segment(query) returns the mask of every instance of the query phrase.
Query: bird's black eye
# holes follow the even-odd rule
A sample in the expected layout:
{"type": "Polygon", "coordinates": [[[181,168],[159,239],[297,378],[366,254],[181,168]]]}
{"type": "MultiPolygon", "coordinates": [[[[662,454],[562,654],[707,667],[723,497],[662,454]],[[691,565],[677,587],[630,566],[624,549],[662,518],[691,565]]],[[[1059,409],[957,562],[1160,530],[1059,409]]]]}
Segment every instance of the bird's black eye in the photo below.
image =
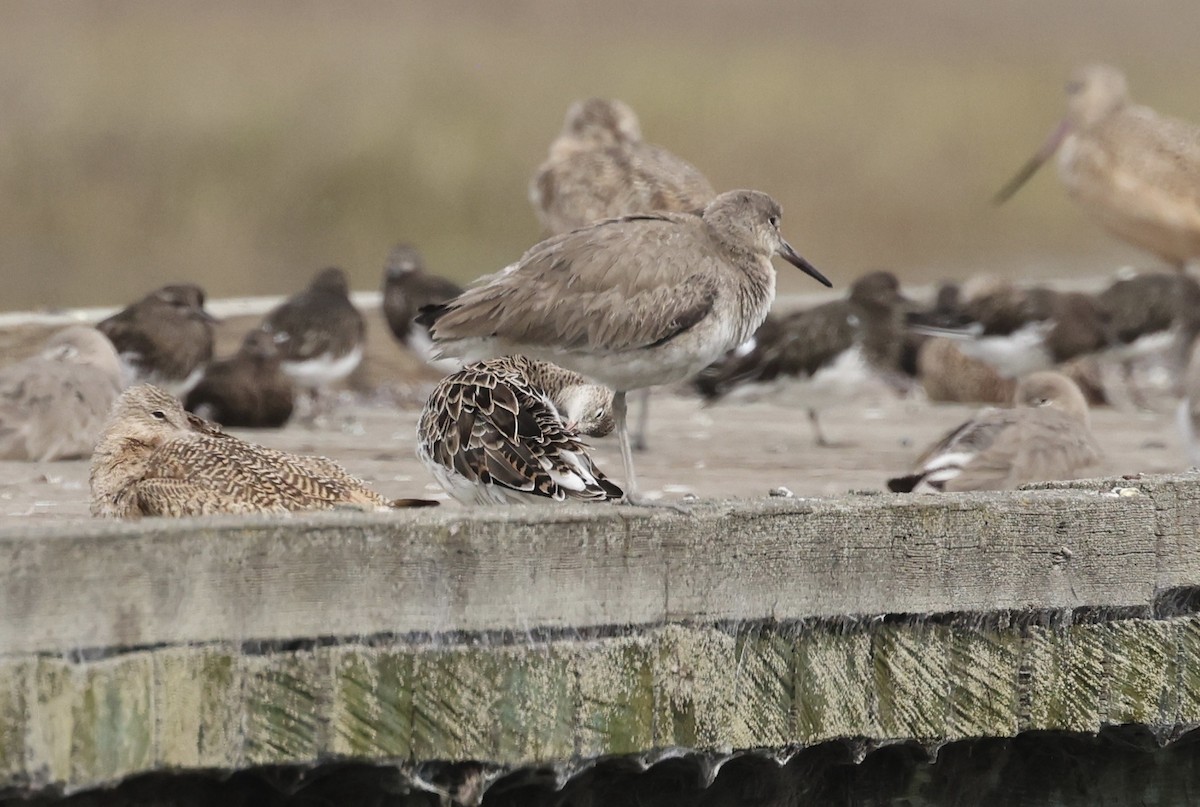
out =
{"type": "Polygon", "coordinates": [[[159,410],[155,410],[150,413],[152,417],[161,420],[165,420],[166,418],[165,412],[159,410]]]}
{"type": "Polygon", "coordinates": [[[777,229],[780,225],[780,217],[777,215],[772,215],[769,219],[770,224],[777,229]]]}

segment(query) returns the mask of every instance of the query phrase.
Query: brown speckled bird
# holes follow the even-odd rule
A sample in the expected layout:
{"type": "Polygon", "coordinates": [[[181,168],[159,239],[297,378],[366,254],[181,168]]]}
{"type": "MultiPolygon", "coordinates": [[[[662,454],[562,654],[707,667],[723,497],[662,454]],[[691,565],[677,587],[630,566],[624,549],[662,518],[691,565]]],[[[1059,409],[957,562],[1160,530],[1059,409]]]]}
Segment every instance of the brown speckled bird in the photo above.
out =
{"type": "Polygon", "coordinates": [[[581,376],[548,363],[512,356],[471,364],[440,382],[429,398],[418,424],[417,455],[445,490],[463,504],[545,503],[567,501],[602,501],[621,498],[623,492],[595,467],[578,435],[602,436],[613,430],[611,390],[587,382],[581,376]]]}
{"type": "Polygon", "coordinates": [[[93,454],[90,478],[92,515],[102,517],[135,518],[146,516],[195,516],[228,513],[275,513],[342,508],[376,510],[434,504],[425,500],[387,500],[332,461],[321,457],[303,457],[255,445],[224,433],[218,426],[186,412],[175,397],[152,385],[139,385],[126,390],[118,400],[93,454]]]}
{"type": "Polygon", "coordinates": [[[271,335],[257,328],[246,335],[237,353],[231,357],[211,364],[200,382],[184,399],[185,408],[201,417],[227,427],[256,428],[280,428],[291,418],[294,406],[294,388],[289,378],[282,372],[280,358],[271,335]]]}
{"type": "Polygon", "coordinates": [[[637,117],[631,108],[621,101],[593,98],[574,103],[569,109],[561,132],[551,145],[547,160],[539,167],[529,186],[530,201],[540,222],[550,235],[560,234],[602,219],[653,211],[700,212],[716,194],[710,183],[696,168],[664,148],[643,141],[637,117]]]}
{"type": "Polygon", "coordinates": [[[1079,69],[1067,84],[1067,115],[1025,167],[995,197],[1000,203],[1010,198],[1044,161],[1057,151],[1059,175],[1070,197],[1108,232],[1179,267],[1200,258],[1200,126],[1156,113],[1153,109],[1130,102],[1125,76],[1114,67],[1096,64],[1079,69]]]}
{"type": "Polygon", "coordinates": [[[199,286],[192,284],[175,284],[162,287],[98,324],[97,328],[112,342],[122,362],[123,384],[150,383],[159,386],[180,397],[184,396],[200,379],[213,354],[213,326],[216,321],[204,308],[205,294],[199,286]]]}

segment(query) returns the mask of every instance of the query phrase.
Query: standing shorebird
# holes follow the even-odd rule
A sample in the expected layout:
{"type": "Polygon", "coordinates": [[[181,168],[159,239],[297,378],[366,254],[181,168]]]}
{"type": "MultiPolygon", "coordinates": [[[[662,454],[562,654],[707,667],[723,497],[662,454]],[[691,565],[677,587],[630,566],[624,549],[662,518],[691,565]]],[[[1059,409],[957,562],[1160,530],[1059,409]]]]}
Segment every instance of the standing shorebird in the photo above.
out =
{"type": "Polygon", "coordinates": [[[71,326],[51,335],[38,355],[0,370],[0,460],[47,461],[88,456],[121,389],[121,367],[117,354],[108,339],[91,326],[71,326]]]}
{"type": "Polygon", "coordinates": [[[272,336],[282,359],[282,368],[296,386],[310,393],[314,402],[321,390],[349,376],[362,360],[365,338],[365,320],[349,298],[349,286],[346,274],[341,268],[331,267],[318,272],[306,289],[288,299],[266,315],[261,328],[272,336]]]}
{"type": "Polygon", "coordinates": [[[387,500],[329,459],[289,454],[249,443],[222,432],[219,427],[185,412],[178,400],[150,384],[128,388],[117,401],[93,454],[90,476],[91,514],[102,517],[135,518],[146,516],[191,516],[227,513],[271,513],[342,508],[379,510],[435,504],[426,500],[387,500]]]}
{"type": "Polygon", "coordinates": [[[237,353],[232,357],[212,363],[199,383],[184,399],[185,408],[203,418],[227,427],[260,428],[280,428],[288,421],[294,409],[294,388],[289,378],[282,372],[280,357],[271,335],[259,328],[247,333],[237,353]]]}
{"type": "MultiPolygon", "coordinates": [[[[717,194],[702,172],[665,148],[643,141],[637,116],[629,106],[618,100],[591,98],[570,105],[561,133],[551,144],[547,160],[540,165],[530,184],[529,198],[539,220],[548,235],[557,235],[606,219],[649,212],[699,213],[717,194]]],[[[637,427],[633,437],[634,448],[644,449],[647,437],[649,388],[641,394],[637,427]]]]}
{"type": "Polygon", "coordinates": [[[571,369],[614,390],[613,408],[625,471],[625,501],[634,504],[643,503],[638,495],[628,430],[626,398],[628,391],[685,379],[750,337],[764,320],[775,295],[775,271],[770,259],[776,253],[827,286],[831,283],[791,247],[779,233],[781,206],[764,193],[737,189],[717,196],[699,216],[674,213],[645,214],[603,221],[541,242],[526,252],[518,262],[446,304],[428,308],[421,314],[444,353],[472,360],[520,353],[571,369]]]}
{"type": "Polygon", "coordinates": [[[1063,375],[1052,372],[1037,372],[1019,380],[1014,395],[1014,409],[986,409],[947,434],[920,457],[912,474],[887,481],[892,492],[939,492],[1013,489],[1028,482],[1067,479],[1100,459],[1101,452],[1091,432],[1087,402],[1076,384],[1063,375]]]}
{"type": "Polygon", "coordinates": [[[1058,172],[1070,196],[1107,231],[1119,238],[1151,252],[1178,268],[1200,257],[1200,126],[1158,114],[1150,108],[1130,103],[1125,76],[1112,66],[1090,65],[1076,72],[1067,85],[1067,115],[1038,151],[996,197],[998,204],[1008,199],[1058,150],[1058,172]]]}
{"type": "Polygon", "coordinates": [[[442,380],[430,395],[418,423],[417,456],[443,488],[462,504],[519,504],[576,501],[606,501],[620,498],[623,492],[595,467],[579,435],[604,436],[613,430],[612,392],[558,366],[517,356],[511,356],[473,363],[442,380]]]}
{"type": "Polygon", "coordinates": [[[426,272],[422,257],[415,247],[401,243],[393,248],[385,264],[382,308],[388,326],[398,341],[427,363],[449,373],[458,368],[457,361],[438,360],[433,357],[433,344],[426,327],[416,322],[415,318],[422,307],[446,302],[462,293],[463,289],[451,280],[426,272]]]}
{"type": "Polygon", "coordinates": [[[832,446],[821,431],[817,414],[821,408],[855,402],[874,389],[900,388],[909,382],[900,365],[905,333],[905,307],[909,302],[902,296],[897,278],[890,272],[875,270],[855,280],[846,299],[834,301],[779,317],[769,317],[747,345],[742,345],[698,374],[692,384],[709,403],[729,396],[735,399],[769,397],[807,410],[817,446],[832,446]]]}
{"type": "Polygon", "coordinates": [[[162,287],[98,324],[97,328],[112,342],[121,359],[123,386],[142,382],[156,384],[181,398],[198,382],[213,354],[213,326],[216,321],[204,308],[205,292],[196,284],[176,284],[162,287]]]}

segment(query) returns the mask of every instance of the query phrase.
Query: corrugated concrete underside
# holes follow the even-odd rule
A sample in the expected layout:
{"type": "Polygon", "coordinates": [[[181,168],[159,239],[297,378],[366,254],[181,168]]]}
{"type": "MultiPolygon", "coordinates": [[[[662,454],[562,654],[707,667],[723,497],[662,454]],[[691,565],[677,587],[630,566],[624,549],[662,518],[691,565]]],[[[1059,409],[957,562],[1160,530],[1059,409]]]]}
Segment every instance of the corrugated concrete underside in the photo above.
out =
{"type": "Polygon", "coordinates": [[[1170,740],[1200,723],[1200,619],[1178,595],[1200,582],[1200,479],[1178,477],[1096,482],[1003,495],[749,502],[704,506],[691,517],[614,508],[417,512],[386,516],[339,514],[299,518],[93,524],[0,535],[0,787],[15,792],[88,789],[149,772],[311,768],[319,763],[396,763],[411,773],[423,763],[483,762],[491,784],[504,772],[549,767],[554,791],[599,758],[681,747],[704,752],[704,784],[720,782],[716,760],[743,749],[868,748],[899,741],[930,749],[970,738],[1008,738],[1041,730],[1092,734],[1107,726],[1142,726],[1157,740],[1170,740]]]}

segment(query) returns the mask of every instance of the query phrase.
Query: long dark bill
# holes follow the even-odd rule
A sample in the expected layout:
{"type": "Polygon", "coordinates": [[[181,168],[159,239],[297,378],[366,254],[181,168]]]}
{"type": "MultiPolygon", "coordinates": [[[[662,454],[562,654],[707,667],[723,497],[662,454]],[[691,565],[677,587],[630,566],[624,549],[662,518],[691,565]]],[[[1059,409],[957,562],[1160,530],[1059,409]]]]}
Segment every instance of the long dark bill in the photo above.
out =
{"type": "Polygon", "coordinates": [[[1025,164],[1010,181],[1003,186],[992,199],[993,204],[1001,205],[1014,195],[1056,151],[1069,130],[1069,123],[1065,120],[1056,127],[1038,150],[1025,164]]]}
{"type": "Polygon", "coordinates": [[[832,287],[832,283],[820,272],[800,255],[785,241],[781,239],[781,243],[779,251],[780,256],[790,263],[803,271],[827,287],[832,287]]]}

